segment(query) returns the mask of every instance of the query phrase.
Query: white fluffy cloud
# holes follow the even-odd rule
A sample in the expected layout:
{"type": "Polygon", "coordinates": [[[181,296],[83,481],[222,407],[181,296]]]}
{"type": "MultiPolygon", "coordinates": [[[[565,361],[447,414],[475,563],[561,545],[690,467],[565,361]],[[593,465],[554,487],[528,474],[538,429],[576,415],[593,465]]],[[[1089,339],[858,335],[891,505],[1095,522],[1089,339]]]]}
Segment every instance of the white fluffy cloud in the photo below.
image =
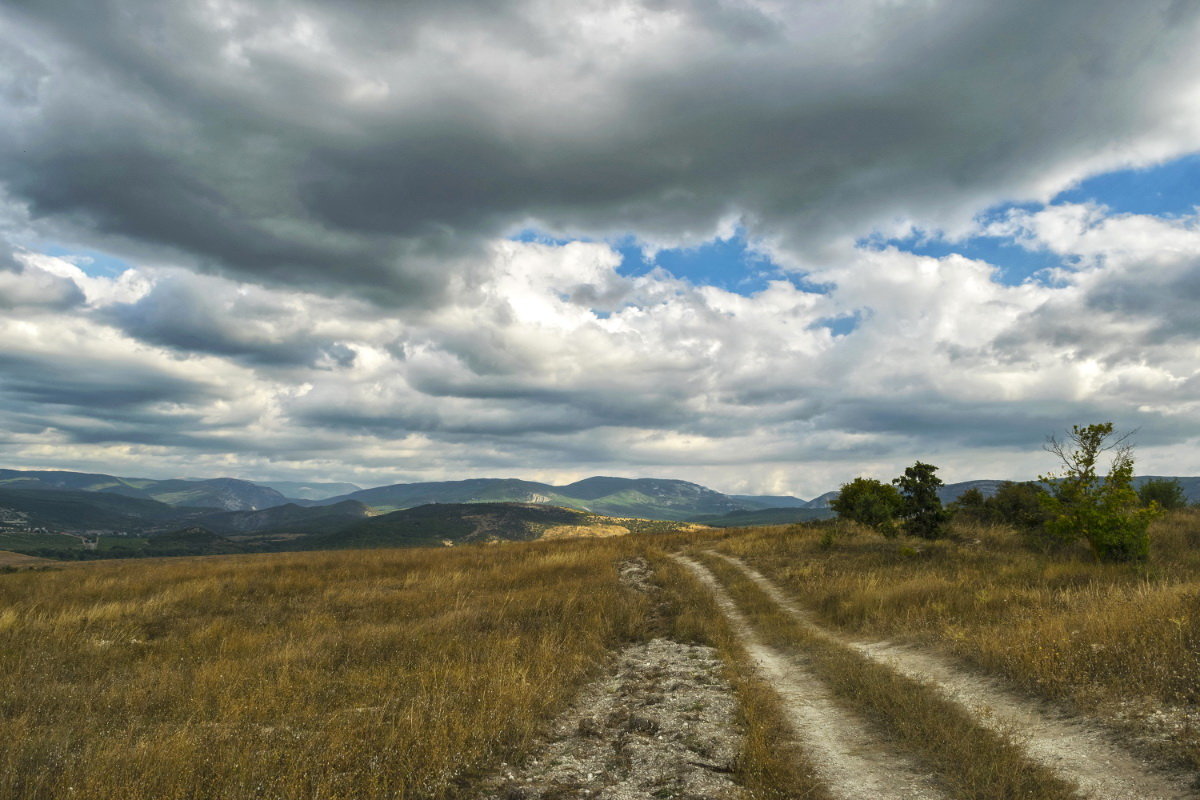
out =
{"type": "MultiPolygon", "coordinates": [[[[1016,212],[1003,223],[1027,244],[1079,258],[1079,267],[1050,282],[1009,286],[996,281],[995,267],[955,255],[932,259],[897,250],[857,248],[811,278],[831,287],[827,293],[805,291],[782,279],[750,297],[688,283],[658,270],[640,278],[619,275],[617,253],[602,243],[547,244],[497,240],[475,272],[482,277],[456,300],[419,313],[392,315],[359,300],[260,287],[172,270],[149,270],[95,281],[87,307],[41,308],[5,322],[7,379],[0,394],[10,449],[32,464],[70,457],[80,464],[138,462],[168,473],[178,462],[213,471],[355,477],[364,481],[516,474],[558,479],[596,472],[681,475],[732,490],[816,493],[862,471],[889,475],[913,457],[944,463],[953,478],[1028,475],[1042,467],[1037,450],[1044,436],[1071,422],[1104,418],[1140,428],[1149,461],[1180,472],[1177,446],[1199,435],[1200,336],[1193,326],[1163,336],[1159,300],[1195,278],[1200,249],[1196,220],[1112,215],[1093,207],[1052,207],[1038,213],[1016,212]],[[826,322],[851,314],[859,321],[849,333],[834,335],[826,322]]],[[[40,280],[29,270],[13,280],[40,280]]]]}

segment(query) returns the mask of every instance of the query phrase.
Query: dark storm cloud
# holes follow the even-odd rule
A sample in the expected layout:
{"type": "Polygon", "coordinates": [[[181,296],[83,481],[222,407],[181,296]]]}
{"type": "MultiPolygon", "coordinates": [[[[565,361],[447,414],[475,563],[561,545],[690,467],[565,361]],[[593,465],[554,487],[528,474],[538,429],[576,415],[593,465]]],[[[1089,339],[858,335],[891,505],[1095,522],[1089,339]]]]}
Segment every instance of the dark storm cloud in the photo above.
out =
{"type": "Polygon", "coordinates": [[[212,388],[199,381],[187,379],[134,363],[99,362],[85,357],[73,358],[69,353],[48,357],[0,351],[0,394],[23,401],[55,406],[71,406],[100,417],[117,409],[141,413],[148,405],[156,403],[187,403],[211,399],[214,395],[212,388]]]}
{"type": "Polygon", "coordinates": [[[570,234],[636,233],[669,239],[707,237],[723,217],[740,216],[752,235],[773,236],[804,252],[898,216],[961,219],[964,208],[1028,191],[1053,167],[1084,159],[1153,131],[1174,94],[1200,11],[1194,3],[1059,2],[853,5],[833,14],[806,3],[774,16],[747,3],[584,4],[552,14],[539,3],[154,3],[144,0],[18,4],[0,60],[21,67],[5,94],[17,108],[1,141],[0,177],[41,224],[128,245],[164,247],[198,266],[261,280],[372,291],[392,302],[433,303],[483,239],[531,220],[570,234]]]}
{"type": "Polygon", "coordinates": [[[319,366],[324,363],[345,367],[354,361],[354,351],[343,343],[311,333],[312,315],[319,312],[299,304],[249,300],[223,285],[205,284],[182,273],[158,280],[150,291],[133,302],[112,304],[95,315],[142,341],[177,350],[233,357],[250,364],[269,366],[319,366]]]}
{"type": "Polygon", "coordinates": [[[1128,276],[1120,275],[1097,283],[1087,294],[1087,305],[1090,310],[1122,317],[1145,320],[1150,327],[1139,343],[1149,345],[1158,345],[1178,340],[1195,341],[1200,335],[1200,259],[1174,266],[1173,273],[1161,280],[1149,280],[1143,275],[1128,276]]]}

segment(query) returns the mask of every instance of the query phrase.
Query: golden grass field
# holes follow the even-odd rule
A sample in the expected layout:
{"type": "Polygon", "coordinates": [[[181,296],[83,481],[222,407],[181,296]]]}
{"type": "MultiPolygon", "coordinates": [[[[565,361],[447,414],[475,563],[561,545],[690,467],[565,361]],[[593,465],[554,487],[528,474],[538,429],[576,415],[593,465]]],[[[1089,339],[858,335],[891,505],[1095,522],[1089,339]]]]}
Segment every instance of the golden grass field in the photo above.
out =
{"type": "MultiPolygon", "coordinates": [[[[785,726],[770,688],[757,680],[707,592],[664,554],[711,547],[740,556],[773,577],[831,628],[943,648],[1034,693],[1092,708],[1128,700],[1194,710],[1200,696],[1200,512],[1180,512],[1155,523],[1155,552],[1149,566],[1100,566],[1077,554],[1045,555],[1024,550],[1015,534],[1001,529],[959,529],[956,541],[884,540],[860,529],[829,537],[812,528],[768,528],[413,550],[374,550],[103,562],[0,573],[0,798],[156,799],[161,798],[444,798],[466,796],[477,777],[530,751],[543,727],[622,644],[656,635],[714,644],[730,666],[746,739],[736,774],[754,798],[823,797],[800,751],[779,746],[785,726]],[[661,589],[655,598],[628,590],[619,583],[615,565],[634,554],[649,558],[661,589]]],[[[1200,766],[1195,732],[1183,730],[1166,747],[1200,766]]]]}
{"type": "Polygon", "coordinates": [[[353,798],[451,796],[457,779],[527,746],[540,721],[559,709],[617,642],[641,635],[647,601],[618,587],[614,567],[617,548],[602,541],[436,550],[390,550],[108,563],[0,576],[0,796],[7,798],[353,798]]]}
{"type": "Polygon", "coordinates": [[[812,533],[773,528],[731,533],[717,548],[755,564],[832,627],[873,638],[911,641],[943,649],[986,672],[998,674],[1031,693],[1070,703],[1085,710],[1116,712],[1128,705],[1132,714],[1164,709],[1180,711],[1168,748],[1173,755],[1200,769],[1200,731],[1189,722],[1200,708],[1200,509],[1173,512],[1152,525],[1152,561],[1144,566],[1096,564],[1083,551],[1049,556],[1024,549],[1015,531],[959,525],[951,541],[884,540],[875,534],[848,526],[830,543],[812,533]]]}

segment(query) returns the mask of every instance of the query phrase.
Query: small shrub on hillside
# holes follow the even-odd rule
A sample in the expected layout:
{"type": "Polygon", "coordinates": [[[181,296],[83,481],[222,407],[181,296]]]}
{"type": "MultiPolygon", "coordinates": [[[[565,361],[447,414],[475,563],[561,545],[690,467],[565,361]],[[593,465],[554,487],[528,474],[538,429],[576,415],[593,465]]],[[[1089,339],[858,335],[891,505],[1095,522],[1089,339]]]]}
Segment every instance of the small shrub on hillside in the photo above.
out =
{"type": "Polygon", "coordinates": [[[997,492],[987,503],[997,523],[1010,525],[1024,532],[1031,532],[1040,530],[1048,519],[1044,499],[1048,493],[1042,486],[1032,482],[1005,482],[999,488],[997,492]]]}
{"type": "Polygon", "coordinates": [[[860,477],[842,486],[838,495],[829,506],[843,519],[857,522],[872,528],[888,536],[895,536],[895,520],[899,513],[903,502],[901,495],[894,487],[873,479],[860,477]]]}
{"type": "Polygon", "coordinates": [[[937,492],[938,488],[945,484],[935,474],[938,467],[918,461],[913,466],[906,468],[904,475],[892,481],[899,489],[902,499],[900,514],[905,529],[909,534],[929,539],[936,539],[944,535],[944,527],[950,515],[942,504],[937,492]]]}
{"type": "Polygon", "coordinates": [[[1182,485],[1176,479],[1153,479],[1144,483],[1136,489],[1138,498],[1142,506],[1147,507],[1154,503],[1164,510],[1177,510],[1187,506],[1187,500],[1182,485]]]}
{"type": "Polygon", "coordinates": [[[1110,562],[1138,562],[1147,560],[1149,552],[1148,526],[1159,510],[1155,504],[1143,509],[1132,486],[1133,460],[1131,447],[1122,436],[1113,440],[1113,423],[1101,423],[1084,426],[1074,425],[1064,442],[1051,438],[1046,448],[1060,458],[1065,470],[1062,476],[1049,475],[1042,478],[1053,486],[1044,503],[1048,519],[1042,530],[1050,541],[1066,544],[1081,538],[1087,542],[1098,560],[1110,562]],[[1099,459],[1107,450],[1114,453],[1108,475],[1102,478],[1097,472],[1099,459]]]}
{"type": "Polygon", "coordinates": [[[954,517],[976,522],[989,523],[993,522],[988,500],[978,488],[971,488],[962,493],[959,497],[947,506],[947,511],[954,517]]]}

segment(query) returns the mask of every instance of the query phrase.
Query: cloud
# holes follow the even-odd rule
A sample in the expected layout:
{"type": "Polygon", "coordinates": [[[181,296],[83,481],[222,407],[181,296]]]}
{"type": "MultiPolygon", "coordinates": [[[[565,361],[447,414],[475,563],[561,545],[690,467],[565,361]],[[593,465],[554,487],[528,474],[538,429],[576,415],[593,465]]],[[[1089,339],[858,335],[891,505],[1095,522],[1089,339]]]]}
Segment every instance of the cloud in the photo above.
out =
{"type": "MultiPolygon", "coordinates": [[[[571,478],[591,471],[671,474],[711,481],[722,488],[816,493],[865,470],[886,476],[916,456],[968,467],[967,453],[992,454],[960,476],[1023,477],[1046,467],[1036,460],[1044,436],[1076,420],[1113,419],[1125,428],[1140,427],[1142,444],[1161,449],[1200,435],[1200,404],[1194,404],[1196,336],[1184,329],[1171,341],[1129,339],[1128,330],[1150,331],[1156,317],[1094,310],[1113,285],[1136,286],[1145,299],[1126,304],[1146,309],[1192,270],[1200,245],[1187,236],[1195,221],[1182,219],[1162,223],[1180,234],[1174,270],[1138,272],[1138,242],[1162,241],[1169,229],[1145,236],[1146,220],[1096,213],[1080,239],[1055,239],[1062,250],[1096,262],[1049,284],[1003,285],[991,265],[957,256],[928,258],[894,249],[853,249],[836,265],[814,275],[828,290],[817,294],[780,280],[749,296],[684,282],[660,271],[632,278],[618,274],[618,255],[606,244],[495,241],[476,273],[487,277],[446,305],[399,317],[364,302],[160,269],[96,280],[90,305],[26,315],[2,368],[0,418],[25,454],[56,440],[83,462],[126,457],[129,446],[150,448],[153,463],[169,464],[181,450],[227,471],[313,469],[370,480],[431,479],[502,473],[571,478]],[[860,323],[848,334],[834,335],[821,320],[856,313],[860,323]],[[141,285],[137,294],[120,295],[112,285],[141,285]]],[[[1019,221],[1028,247],[1050,246],[1030,231],[1064,229],[1058,222],[1034,216],[1019,221]]],[[[1064,208],[1044,212],[1070,218],[1081,210],[1064,208]]]]}
{"type": "Polygon", "coordinates": [[[38,308],[52,310],[65,310],[85,302],[85,294],[76,283],[69,278],[54,274],[36,266],[23,263],[14,257],[0,256],[0,308],[9,310],[38,308]]]}
{"type": "Polygon", "coordinates": [[[819,493],[860,472],[886,478],[917,456],[946,464],[949,478],[1030,476],[1044,435],[1071,423],[1109,419],[1140,430],[1151,462],[1200,467],[1185,445],[1200,438],[1197,303],[1200,293],[1200,225],[1195,217],[1122,216],[1096,204],[1062,204],[975,216],[1000,200],[1042,198],[1102,168],[1149,163],[1200,148],[1199,9],[1183,3],[879,2],[781,4],[712,1],[579,3],[571,11],[537,0],[478,3],[99,2],[20,5],[0,12],[0,233],[17,255],[0,267],[0,440],[20,463],[269,477],[329,476],[366,482],[510,473],[552,480],[604,473],[680,475],[732,490],[819,493]],[[748,295],[693,283],[659,270],[628,276],[609,237],[654,248],[695,245],[736,231],[774,264],[808,273],[803,284],[779,279],[748,295]],[[995,265],[953,254],[938,258],[853,242],[914,227],[948,240],[983,233],[1058,255],[1066,266],[1042,280],[1004,286],[995,265]],[[132,266],[107,271],[67,252],[106,251],[132,266]],[[520,229],[547,233],[539,243],[505,239],[520,229]]]}
{"type": "Polygon", "coordinates": [[[183,271],[173,271],[160,276],[146,293],[131,302],[114,304],[105,308],[101,316],[132,337],[148,343],[187,352],[202,352],[262,365],[325,367],[346,366],[354,360],[355,351],[332,335],[322,335],[320,318],[325,304],[315,297],[300,298],[283,292],[268,292],[256,287],[240,286],[220,279],[202,278],[183,271]]]}
{"type": "Polygon", "coordinates": [[[437,305],[479,278],[471,272],[492,237],[531,223],[571,236],[636,235],[658,244],[702,241],[737,218],[752,239],[775,243],[796,264],[816,265],[836,242],[917,221],[937,227],[964,227],[977,209],[999,200],[1043,196],[1101,168],[1160,159],[1196,148],[1197,9],[1181,3],[885,3],[631,2],[577,4],[569,14],[546,2],[361,4],[106,1],[26,5],[7,13],[2,58],[17,66],[0,143],[0,178],[40,229],[244,279],[332,291],[347,288],[402,307],[437,305]]]}

